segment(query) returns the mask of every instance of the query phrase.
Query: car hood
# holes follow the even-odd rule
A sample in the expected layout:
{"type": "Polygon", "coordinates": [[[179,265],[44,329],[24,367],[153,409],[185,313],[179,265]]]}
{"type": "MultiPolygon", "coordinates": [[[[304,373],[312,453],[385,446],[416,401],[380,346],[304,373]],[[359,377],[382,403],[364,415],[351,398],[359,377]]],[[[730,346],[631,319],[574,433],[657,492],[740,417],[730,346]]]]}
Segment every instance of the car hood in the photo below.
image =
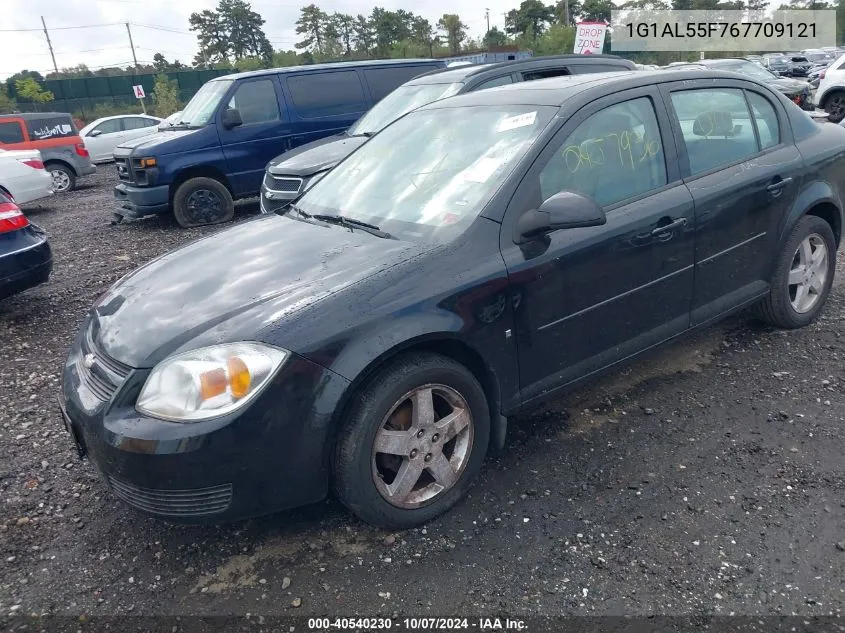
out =
{"type": "Polygon", "coordinates": [[[136,368],[151,367],[170,354],[226,341],[255,340],[261,330],[278,328],[297,311],[426,251],[433,247],[398,240],[382,239],[359,230],[352,231],[335,225],[318,225],[278,215],[267,215],[241,224],[190,244],[156,259],[120,280],[99,300],[92,311],[97,343],[104,352],[116,360],[136,368]]]}
{"type": "Polygon", "coordinates": [[[119,145],[115,150],[115,154],[119,156],[131,154],[135,149],[140,149],[158,154],[167,153],[167,145],[178,139],[202,132],[204,128],[192,129],[160,131],[153,131],[148,135],[126,140],[119,145]]]}
{"type": "Polygon", "coordinates": [[[340,135],[318,140],[299,147],[276,158],[268,166],[268,171],[275,176],[289,175],[307,177],[333,167],[367,141],[367,137],[340,135]]]}
{"type": "Polygon", "coordinates": [[[808,86],[807,82],[788,78],[771,78],[773,79],[767,82],[770,85],[780,91],[788,94],[792,94],[803,91],[808,86]]]}

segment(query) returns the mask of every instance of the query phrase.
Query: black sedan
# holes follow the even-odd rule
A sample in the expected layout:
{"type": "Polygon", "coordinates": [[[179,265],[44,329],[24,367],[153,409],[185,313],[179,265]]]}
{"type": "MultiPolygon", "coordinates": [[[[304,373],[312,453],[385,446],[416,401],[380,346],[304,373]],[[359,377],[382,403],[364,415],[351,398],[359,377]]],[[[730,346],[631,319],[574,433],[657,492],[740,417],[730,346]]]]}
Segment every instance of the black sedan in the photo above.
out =
{"type": "Polygon", "coordinates": [[[807,81],[783,77],[768,70],[757,63],[742,59],[734,58],[702,60],[695,63],[716,70],[735,72],[742,74],[767,84],[781,92],[789,99],[804,110],[814,110],[810,97],[810,87],[807,81]]]}
{"type": "Polygon", "coordinates": [[[52,254],[45,232],[37,226],[31,223],[9,195],[0,189],[0,300],[47,281],[52,269],[52,254]]]}
{"type": "Polygon", "coordinates": [[[705,71],[645,71],[542,80],[444,99],[412,112],[384,129],[316,183],[285,214],[265,214],[165,255],[123,278],[97,301],[82,325],[64,366],[62,406],[67,427],[121,500],[150,514],[179,520],[224,521],[322,500],[331,488],[354,513],[374,524],[402,529],[429,521],[465,495],[489,450],[503,447],[507,418],[560,394],[562,390],[657,345],[753,304],[762,318],[785,329],[806,326],[818,317],[831,289],[845,203],[845,128],[816,122],[769,86],[732,73],[705,71]]]}

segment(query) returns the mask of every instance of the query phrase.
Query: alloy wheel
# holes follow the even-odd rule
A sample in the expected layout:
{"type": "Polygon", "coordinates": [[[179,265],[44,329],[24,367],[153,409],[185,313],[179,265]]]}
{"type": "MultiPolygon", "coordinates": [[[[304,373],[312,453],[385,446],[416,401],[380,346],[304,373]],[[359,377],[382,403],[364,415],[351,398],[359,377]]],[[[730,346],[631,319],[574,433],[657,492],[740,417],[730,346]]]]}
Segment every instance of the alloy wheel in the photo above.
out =
{"type": "Polygon", "coordinates": [[[790,303],[795,311],[802,314],[810,311],[823,296],[828,274],[828,248],[823,238],[815,232],[803,239],[795,252],[788,276],[788,287],[790,303]]]}
{"type": "Polygon", "coordinates": [[[64,170],[58,169],[54,169],[49,173],[51,173],[53,188],[55,192],[63,192],[68,190],[70,186],[70,177],[64,170]]]}

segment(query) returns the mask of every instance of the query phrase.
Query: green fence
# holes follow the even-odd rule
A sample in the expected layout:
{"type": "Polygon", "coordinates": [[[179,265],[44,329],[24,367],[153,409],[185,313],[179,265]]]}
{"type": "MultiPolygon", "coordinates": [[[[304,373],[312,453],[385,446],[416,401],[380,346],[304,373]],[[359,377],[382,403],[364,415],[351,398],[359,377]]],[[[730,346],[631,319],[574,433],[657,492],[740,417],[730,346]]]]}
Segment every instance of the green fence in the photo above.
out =
{"type": "MultiPolygon", "coordinates": [[[[133,94],[132,85],[142,85],[147,96],[146,102],[149,106],[156,74],[140,74],[132,75],[46,80],[43,85],[44,89],[54,93],[55,100],[38,106],[39,110],[80,113],[87,119],[86,112],[91,112],[97,105],[126,106],[138,103],[133,94]]],[[[195,70],[189,71],[165,73],[171,79],[177,82],[181,100],[186,103],[205,82],[213,78],[234,72],[230,70],[195,70]]],[[[34,110],[33,104],[18,99],[19,110],[34,110]]],[[[12,83],[7,88],[11,97],[17,99],[15,87],[12,83]]]]}

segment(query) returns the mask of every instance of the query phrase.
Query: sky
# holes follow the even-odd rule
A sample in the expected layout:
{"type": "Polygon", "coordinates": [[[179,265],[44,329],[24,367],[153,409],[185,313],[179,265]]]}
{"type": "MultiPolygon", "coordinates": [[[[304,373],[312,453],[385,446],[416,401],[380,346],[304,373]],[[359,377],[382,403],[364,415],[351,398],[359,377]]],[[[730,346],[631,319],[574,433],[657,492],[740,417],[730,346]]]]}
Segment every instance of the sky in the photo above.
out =
{"type": "MultiPolygon", "coordinates": [[[[189,32],[189,17],[192,12],[215,8],[218,0],[1,0],[4,9],[0,14],[0,81],[24,68],[44,73],[52,70],[52,64],[40,17],[45,19],[59,68],[85,63],[91,68],[131,64],[132,58],[125,22],[133,23],[131,30],[139,63],[151,62],[154,54],[159,51],[170,61],[176,59],[189,64],[197,51],[195,34],[189,32]],[[111,24],[103,27],[76,29],[68,26],[111,24]]],[[[518,6],[519,0],[383,0],[371,4],[366,0],[321,0],[314,2],[324,11],[369,15],[374,5],[390,9],[404,8],[428,19],[434,24],[445,13],[457,13],[467,26],[469,37],[480,38],[486,31],[485,7],[490,9],[490,25],[503,29],[505,12],[518,6]]],[[[264,30],[275,49],[293,49],[296,41],[295,24],[302,8],[313,0],[252,0],[251,6],[266,19],[264,30]]]]}

